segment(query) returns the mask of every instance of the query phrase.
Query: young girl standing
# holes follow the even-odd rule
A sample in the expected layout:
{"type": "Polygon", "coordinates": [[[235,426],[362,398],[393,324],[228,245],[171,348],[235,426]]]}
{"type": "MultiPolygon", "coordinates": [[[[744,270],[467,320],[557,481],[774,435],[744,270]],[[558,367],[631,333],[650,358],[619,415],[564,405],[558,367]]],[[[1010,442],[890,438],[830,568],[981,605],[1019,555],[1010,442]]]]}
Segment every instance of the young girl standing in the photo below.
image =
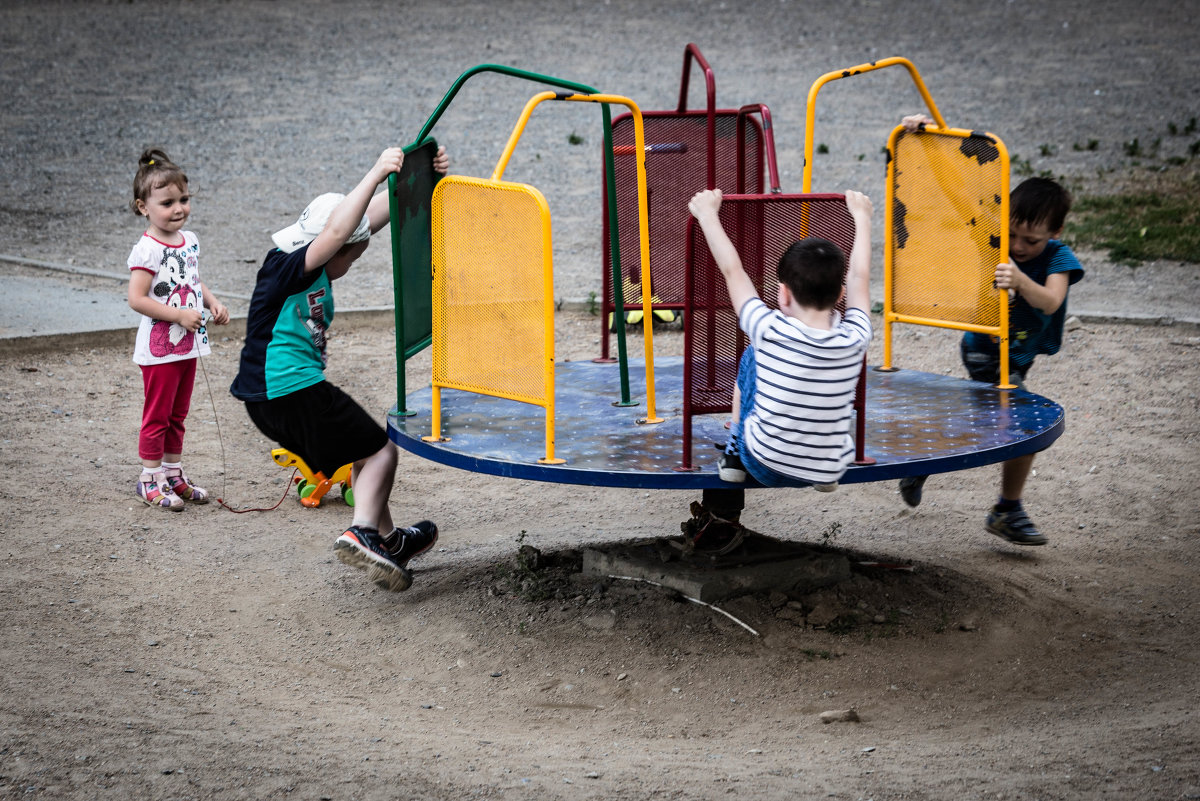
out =
{"type": "Polygon", "coordinates": [[[175,511],[181,511],[186,501],[207,503],[208,493],[190,481],[182,469],[182,445],[194,382],[197,358],[210,352],[203,311],[207,307],[212,322],[223,325],[229,321],[228,311],[200,281],[198,271],[198,242],[194,233],[182,229],[190,214],[190,199],[187,176],[159,149],[144,150],[134,182],[132,210],[147,219],[149,226],[129,256],[130,281],[128,292],[128,305],[142,316],[135,343],[134,362],[142,368],[145,399],[138,448],[143,467],[136,491],[145,504],[175,511]]]}

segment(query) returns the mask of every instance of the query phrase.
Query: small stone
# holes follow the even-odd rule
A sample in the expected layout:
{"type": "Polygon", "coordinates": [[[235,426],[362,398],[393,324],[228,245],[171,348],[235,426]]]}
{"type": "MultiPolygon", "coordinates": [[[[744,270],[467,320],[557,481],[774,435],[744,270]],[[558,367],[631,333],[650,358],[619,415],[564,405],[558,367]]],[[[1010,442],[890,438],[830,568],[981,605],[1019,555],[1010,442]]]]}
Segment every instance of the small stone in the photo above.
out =
{"type": "Polygon", "coordinates": [[[842,611],[823,601],[817,604],[807,615],[807,621],[810,626],[818,627],[828,625],[840,616],[842,611]]]}
{"type": "Polygon", "coordinates": [[[834,710],[823,712],[819,716],[822,723],[827,724],[835,722],[860,722],[861,719],[854,708],[843,710],[834,710]]]}
{"type": "Polygon", "coordinates": [[[775,614],[779,620],[800,624],[805,623],[805,616],[801,610],[797,610],[787,606],[776,611],[775,614]]]}
{"type": "Polygon", "coordinates": [[[628,674],[626,673],[620,673],[617,677],[616,681],[622,681],[626,679],[628,674]]]}

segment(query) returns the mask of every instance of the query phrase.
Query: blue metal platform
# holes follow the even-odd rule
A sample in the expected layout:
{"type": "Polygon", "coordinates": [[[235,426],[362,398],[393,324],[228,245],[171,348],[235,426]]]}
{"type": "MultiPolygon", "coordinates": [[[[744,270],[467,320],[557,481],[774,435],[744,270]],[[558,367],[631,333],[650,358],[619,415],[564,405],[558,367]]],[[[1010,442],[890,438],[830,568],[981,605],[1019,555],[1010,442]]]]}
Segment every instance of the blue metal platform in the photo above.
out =
{"type": "MultiPolygon", "coordinates": [[[[427,443],[421,438],[431,434],[431,388],[414,391],[407,396],[408,417],[388,416],[389,437],[400,447],[426,459],[474,472],[530,480],[599,486],[657,489],[760,488],[751,478],[744,484],[727,484],[717,476],[718,450],[712,445],[727,440],[726,415],[706,415],[693,418],[695,471],[682,471],[682,358],[656,359],[656,413],[664,422],[646,426],[635,422],[646,415],[643,365],[630,362],[631,397],[643,400],[639,406],[620,407],[617,365],[588,362],[556,362],[556,418],[555,455],[567,461],[560,466],[536,463],[544,454],[544,409],[529,404],[454,390],[442,391],[443,442],[427,443]]],[[[1023,390],[998,390],[994,386],[965,379],[907,370],[886,373],[869,368],[866,394],[865,455],[876,463],[851,466],[839,483],[848,484],[957,471],[1002,461],[1046,449],[1064,431],[1064,409],[1053,401],[1023,390]]]]}

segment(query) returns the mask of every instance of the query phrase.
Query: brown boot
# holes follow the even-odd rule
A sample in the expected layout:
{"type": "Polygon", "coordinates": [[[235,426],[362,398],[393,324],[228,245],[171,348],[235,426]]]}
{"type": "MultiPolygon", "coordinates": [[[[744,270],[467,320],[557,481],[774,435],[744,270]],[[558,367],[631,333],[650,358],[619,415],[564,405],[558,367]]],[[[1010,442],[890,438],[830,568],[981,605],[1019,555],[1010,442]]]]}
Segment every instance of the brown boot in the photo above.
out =
{"type": "Polygon", "coordinates": [[[746,529],[736,520],[731,520],[716,516],[699,502],[693,501],[689,509],[694,517],[681,523],[681,529],[690,548],[696,552],[723,556],[732,552],[742,544],[746,529]]]}

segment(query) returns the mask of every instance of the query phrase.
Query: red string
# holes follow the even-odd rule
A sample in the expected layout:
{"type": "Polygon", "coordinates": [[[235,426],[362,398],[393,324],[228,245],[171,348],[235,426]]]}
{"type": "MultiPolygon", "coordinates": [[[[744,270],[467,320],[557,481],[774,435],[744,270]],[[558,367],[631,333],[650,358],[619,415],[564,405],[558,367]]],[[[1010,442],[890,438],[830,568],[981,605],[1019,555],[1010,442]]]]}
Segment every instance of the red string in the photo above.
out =
{"type": "Polygon", "coordinates": [[[228,510],[236,514],[240,514],[250,512],[268,512],[273,511],[279,507],[286,498],[295,482],[295,478],[298,473],[298,469],[294,469],[283,495],[280,499],[274,506],[267,508],[258,508],[236,509],[230,506],[221,498],[216,499],[219,505],[228,510]]]}

